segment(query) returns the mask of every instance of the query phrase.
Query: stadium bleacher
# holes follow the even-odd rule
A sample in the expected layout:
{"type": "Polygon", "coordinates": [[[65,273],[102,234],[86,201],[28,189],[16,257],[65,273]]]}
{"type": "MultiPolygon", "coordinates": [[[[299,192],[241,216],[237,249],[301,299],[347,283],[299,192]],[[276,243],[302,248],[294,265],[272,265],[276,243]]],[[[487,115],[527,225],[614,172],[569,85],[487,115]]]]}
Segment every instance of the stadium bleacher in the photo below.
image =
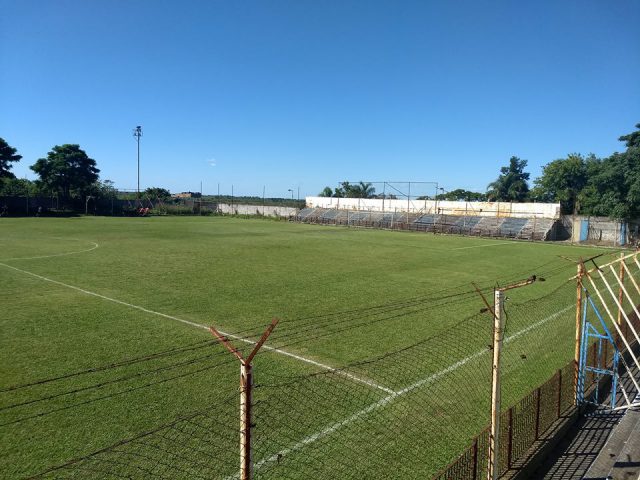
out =
{"type": "Polygon", "coordinates": [[[517,238],[523,228],[528,221],[528,218],[506,218],[499,227],[499,231],[501,235],[507,237],[517,238]]]}
{"type": "Polygon", "coordinates": [[[403,229],[428,232],[522,239],[529,240],[546,240],[550,238],[556,220],[545,218],[491,217],[481,216],[465,216],[419,213],[394,212],[356,211],[331,208],[302,208],[293,219],[300,222],[335,225],[344,225],[365,227],[403,229]]]}

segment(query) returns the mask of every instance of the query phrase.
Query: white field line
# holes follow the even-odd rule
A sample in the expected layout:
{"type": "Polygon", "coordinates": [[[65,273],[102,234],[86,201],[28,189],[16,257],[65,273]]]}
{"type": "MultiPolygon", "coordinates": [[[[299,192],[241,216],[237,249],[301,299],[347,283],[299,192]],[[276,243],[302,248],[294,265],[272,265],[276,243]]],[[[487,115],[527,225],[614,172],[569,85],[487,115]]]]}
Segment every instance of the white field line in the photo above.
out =
{"type": "Polygon", "coordinates": [[[515,242],[503,242],[501,243],[497,243],[489,244],[479,245],[464,247],[459,247],[451,249],[452,250],[460,250],[478,248],[482,248],[494,246],[507,245],[511,245],[515,242]]]}
{"type": "MultiPolygon", "coordinates": [[[[397,398],[425,385],[431,383],[463,366],[469,362],[485,354],[488,350],[481,350],[454,363],[444,369],[414,383],[401,390],[396,391],[363,409],[344,419],[329,426],[322,430],[304,438],[295,444],[257,462],[254,466],[254,471],[267,464],[275,462],[285,456],[301,449],[306,446],[319,440],[346,426],[360,418],[388,404],[397,398]]],[[[536,322],[504,339],[504,343],[508,343],[526,334],[532,330],[556,318],[570,309],[575,308],[574,305],[569,305],[549,316],[536,322]]],[[[225,480],[231,480],[240,478],[240,473],[225,478],[225,480]]]]}
{"type": "Polygon", "coordinates": [[[99,244],[95,242],[90,241],[88,242],[94,245],[91,248],[80,250],[63,253],[47,255],[36,256],[28,257],[19,257],[3,259],[0,259],[0,261],[25,260],[43,259],[48,258],[59,257],[71,255],[88,252],[92,251],[99,248],[99,244]]]}
{"type": "MultiPolygon", "coordinates": [[[[208,326],[156,311],[140,306],[119,300],[68,284],[39,275],[4,263],[0,262],[2,266],[31,276],[41,280],[67,288],[114,303],[141,311],[149,314],[158,316],[192,326],[200,329],[209,330],[208,326]]],[[[302,362],[316,366],[335,373],[351,380],[388,393],[394,393],[393,390],[366,379],[358,377],[354,375],[316,361],[281,349],[269,346],[265,344],[262,348],[285,356],[290,357],[302,362]]],[[[225,336],[249,344],[255,345],[257,342],[232,334],[226,333],[221,331],[220,333],[225,336]]]]}

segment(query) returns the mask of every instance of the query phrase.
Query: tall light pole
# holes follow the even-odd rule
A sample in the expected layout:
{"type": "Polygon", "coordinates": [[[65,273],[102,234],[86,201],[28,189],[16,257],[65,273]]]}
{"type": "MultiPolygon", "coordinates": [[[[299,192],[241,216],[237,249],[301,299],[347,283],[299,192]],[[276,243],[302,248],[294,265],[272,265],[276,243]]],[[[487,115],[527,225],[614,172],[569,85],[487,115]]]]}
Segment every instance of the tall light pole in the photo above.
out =
{"type": "Polygon", "coordinates": [[[291,199],[294,200],[294,190],[292,189],[288,189],[288,192],[291,192],[291,199]]]}
{"type": "Polygon", "coordinates": [[[140,199],[140,139],[143,135],[141,126],[136,126],[133,130],[133,135],[136,139],[137,143],[137,198],[140,199]]]}

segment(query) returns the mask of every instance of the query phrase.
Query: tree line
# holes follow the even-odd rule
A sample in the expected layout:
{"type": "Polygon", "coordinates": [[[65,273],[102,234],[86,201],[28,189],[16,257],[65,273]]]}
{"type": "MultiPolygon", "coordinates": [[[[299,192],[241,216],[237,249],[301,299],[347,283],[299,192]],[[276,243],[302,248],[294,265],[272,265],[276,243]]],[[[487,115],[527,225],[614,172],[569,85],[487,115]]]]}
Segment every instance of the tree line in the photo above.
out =
{"type": "MultiPolygon", "coordinates": [[[[135,201],[139,198],[136,192],[118,192],[111,180],[100,180],[96,161],[88,156],[86,152],[77,144],[55,145],[46,157],[38,159],[29,168],[39,176],[36,181],[16,178],[11,170],[13,164],[21,160],[22,156],[17,153],[17,149],[9,145],[4,139],[0,137],[0,196],[16,197],[20,196],[41,197],[57,196],[64,204],[72,205],[74,200],[84,200],[90,197],[95,200],[115,199],[135,201]]],[[[201,199],[212,202],[245,203],[258,205],[303,207],[305,202],[286,198],[271,198],[223,195],[202,197],[201,199]]],[[[181,200],[173,197],[168,189],[157,187],[149,187],[140,193],[140,200],[161,201],[165,204],[174,203],[179,204],[181,200]]],[[[202,194],[192,191],[192,198],[200,198],[202,194]]]]}
{"type": "MultiPolygon", "coordinates": [[[[508,165],[501,168],[499,176],[488,185],[485,192],[474,192],[459,188],[431,197],[440,200],[467,201],[537,202],[560,202],[562,213],[604,216],[620,219],[640,218],[640,122],[633,133],[621,136],[618,140],[625,143],[625,152],[616,152],[605,158],[599,158],[592,154],[586,156],[576,153],[551,161],[543,167],[541,176],[535,179],[530,187],[530,173],[526,172],[527,161],[516,156],[511,157],[508,165]]],[[[336,188],[325,187],[319,196],[329,197],[366,198],[381,198],[370,183],[359,182],[357,185],[343,182],[336,188]]]]}
{"type": "MultiPolygon", "coordinates": [[[[474,192],[459,188],[433,197],[440,200],[492,201],[515,202],[559,202],[563,214],[575,213],[627,219],[640,217],[640,122],[633,132],[618,138],[626,147],[625,151],[615,153],[605,158],[598,158],[592,154],[585,156],[575,153],[552,161],[543,167],[542,175],[533,181],[533,188],[529,185],[530,174],[526,172],[527,160],[514,156],[510,158],[508,165],[501,168],[499,176],[488,185],[485,192],[474,192]]],[[[113,198],[117,193],[112,181],[100,181],[97,163],[77,144],[56,145],[48,152],[47,156],[39,159],[29,168],[39,176],[35,182],[18,178],[11,172],[12,164],[21,160],[22,156],[2,138],[0,138],[0,196],[37,195],[59,195],[63,200],[91,196],[95,198],[113,198]]],[[[325,187],[319,195],[327,197],[362,198],[397,198],[392,194],[376,194],[373,184],[362,181],[358,183],[343,182],[336,188],[325,187]]],[[[166,200],[170,199],[170,191],[153,186],[144,192],[150,198],[166,200]]]]}
{"type": "MultiPolygon", "coordinates": [[[[96,161],[88,156],[86,152],[77,144],[66,144],[54,146],[45,157],[37,159],[29,168],[38,175],[38,179],[34,181],[16,178],[11,171],[12,164],[21,160],[22,156],[2,138],[0,138],[0,196],[43,196],[56,195],[64,201],[85,198],[90,196],[95,199],[120,197],[125,198],[135,199],[135,194],[128,195],[117,192],[113,182],[109,180],[100,180],[96,161]]],[[[142,195],[153,200],[171,200],[171,194],[167,189],[156,187],[146,188],[142,195]]]]}
{"type": "Polygon", "coordinates": [[[76,144],[55,145],[48,153],[46,157],[38,159],[30,168],[40,177],[34,182],[24,179],[19,179],[11,172],[12,164],[21,160],[22,156],[2,138],[0,138],[0,195],[9,196],[28,194],[32,196],[55,193],[64,199],[106,193],[113,188],[113,183],[108,181],[99,182],[99,171],[95,160],[91,158],[76,144]]]}

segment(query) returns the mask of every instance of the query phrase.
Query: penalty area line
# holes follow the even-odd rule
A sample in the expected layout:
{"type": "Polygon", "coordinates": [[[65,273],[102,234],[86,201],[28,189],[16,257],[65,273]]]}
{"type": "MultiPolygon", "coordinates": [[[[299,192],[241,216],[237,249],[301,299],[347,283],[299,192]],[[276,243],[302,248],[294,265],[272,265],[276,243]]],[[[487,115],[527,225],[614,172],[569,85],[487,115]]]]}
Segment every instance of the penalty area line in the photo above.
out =
{"type": "MultiPolygon", "coordinates": [[[[110,297],[62,282],[0,262],[0,265],[13,270],[53,284],[74,290],[78,292],[146,313],[182,323],[190,326],[209,331],[209,327],[205,325],[160,312],[110,297]]],[[[301,362],[316,366],[332,372],[358,383],[389,393],[395,393],[392,389],[385,387],[374,382],[354,375],[336,368],[296,354],[274,347],[265,344],[262,348],[275,353],[292,358],[301,362]]],[[[256,346],[256,342],[249,339],[232,334],[220,331],[221,335],[256,346]]]]}

